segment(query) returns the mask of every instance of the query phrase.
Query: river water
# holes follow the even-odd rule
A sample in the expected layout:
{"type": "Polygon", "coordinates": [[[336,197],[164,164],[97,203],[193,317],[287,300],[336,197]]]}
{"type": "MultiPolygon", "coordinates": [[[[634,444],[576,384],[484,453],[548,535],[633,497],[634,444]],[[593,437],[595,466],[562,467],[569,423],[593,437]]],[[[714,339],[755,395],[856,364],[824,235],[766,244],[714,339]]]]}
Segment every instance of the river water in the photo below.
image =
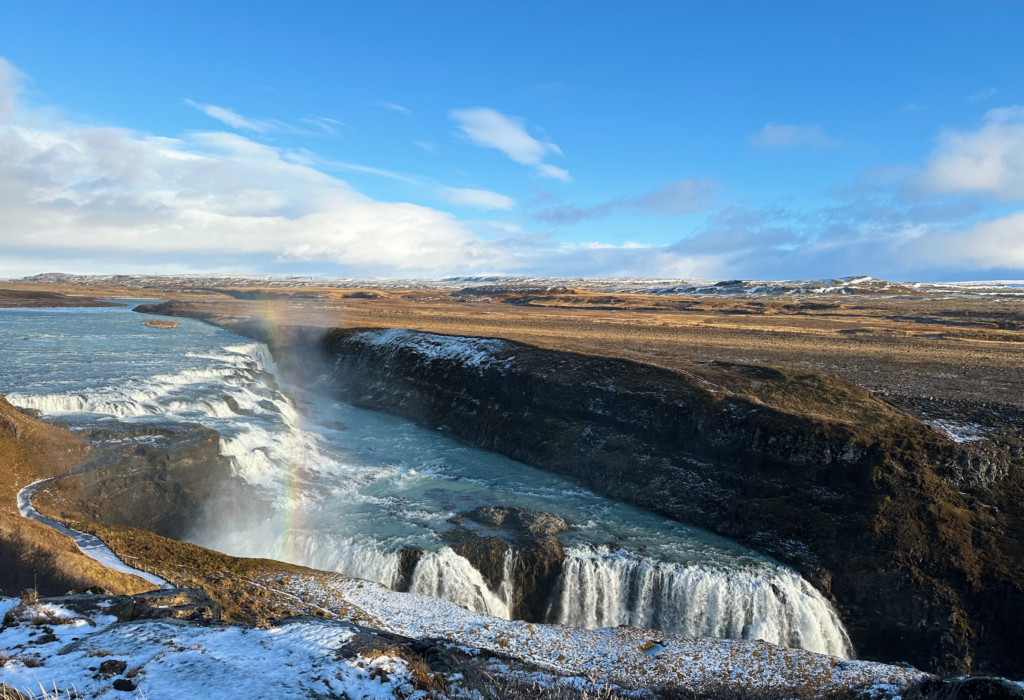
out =
{"type": "Polygon", "coordinates": [[[551,621],[590,629],[623,624],[691,635],[756,639],[842,656],[851,654],[847,636],[829,603],[794,571],[729,540],[599,496],[573,482],[488,451],[474,448],[396,417],[274,385],[275,364],[265,346],[192,319],[181,319],[177,330],[153,329],[142,324],[148,317],[130,312],[136,301],[123,308],[0,309],[0,389],[14,405],[39,409],[48,416],[75,420],[172,421],[201,424],[221,432],[221,451],[232,458],[236,474],[255,487],[264,503],[254,505],[250,517],[233,517],[211,531],[192,532],[190,541],[233,555],[266,557],[392,584],[399,571],[399,549],[413,545],[427,552],[414,571],[411,590],[506,618],[510,608],[507,588],[492,591],[471,564],[444,545],[442,538],[455,514],[485,505],[512,505],[561,514],[574,528],[558,536],[568,553],[563,574],[553,598],[551,621]]]}

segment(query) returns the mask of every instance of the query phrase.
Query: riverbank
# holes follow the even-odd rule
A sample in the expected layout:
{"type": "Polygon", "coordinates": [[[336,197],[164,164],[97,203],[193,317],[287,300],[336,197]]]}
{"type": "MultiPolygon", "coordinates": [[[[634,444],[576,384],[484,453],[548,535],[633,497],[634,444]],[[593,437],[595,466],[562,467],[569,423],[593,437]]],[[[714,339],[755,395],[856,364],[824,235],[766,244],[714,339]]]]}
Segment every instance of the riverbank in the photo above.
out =
{"type": "Polygon", "coordinates": [[[116,302],[102,301],[90,296],[69,295],[53,292],[34,290],[13,290],[0,288],[0,308],[40,308],[63,307],[100,307],[123,306],[116,302]]]}

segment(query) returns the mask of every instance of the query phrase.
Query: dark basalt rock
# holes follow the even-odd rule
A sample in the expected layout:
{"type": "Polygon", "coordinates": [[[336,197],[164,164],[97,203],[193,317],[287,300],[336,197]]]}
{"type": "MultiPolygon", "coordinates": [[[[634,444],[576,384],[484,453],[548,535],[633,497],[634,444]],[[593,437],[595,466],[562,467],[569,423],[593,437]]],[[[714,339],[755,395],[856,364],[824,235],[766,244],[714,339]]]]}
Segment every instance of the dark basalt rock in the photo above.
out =
{"type": "MultiPolygon", "coordinates": [[[[504,340],[455,339],[420,332],[349,329],[328,331],[319,342],[327,364],[315,367],[310,345],[272,347],[280,367],[296,381],[304,381],[358,406],[391,412],[526,463],[576,479],[600,493],[735,538],[793,566],[835,603],[861,659],[908,662],[933,671],[1024,673],[1024,657],[1009,651],[1024,646],[1024,556],[1017,542],[1024,541],[1024,470],[1002,451],[956,443],[908,413],[840,378],[754,365],[715,363],[701,367],[700,377],[627,361],[546,350],[504,340]],[[452,343],[461,343],[473,352],[445,352],[452,343]],[[326,366],[332,373],[328,381],[319,380],[326,366]]],[[[494,580],[502,544],[465,535],[459,544],[490,581],[494,580]]],[[[230,329],[264,340],[272,340],[259,324],[238,324],[230,329]]],[[[291,338],[308,338],[306,329],[292,329],[291,338]]]]}
{"type": "Polygon", "coordinates": [[[499,534],[495,535],[482,534],[459,523],[456,528],[446,534],[446,539],[455,552],[464,557],[482,574],[493,591],[498,591],[506,574],[506,559],[510,551],[514,556],[511,569],[513,597],[511,612],[514,618],[534,622],[543,622],[564,563],[565,553],[555,535],[570,529],[568,523],[558,515],[517,507],[482,507],[460,515],[465,519],[484,526],[499,534]]]}
{"type": "Polygon", "coordinates": [[[205,622],[218,622],[221,618],[221,606],[200,589],[166,589],[130,596],[74,595],[41,599],[42,602],[62,606],[86,618],[110,615],[115,616],[119,622],[155,619],[172,619],[205,622]]]}
{"type": "Polygon", "coordinates": [[[1018,684],[1001,677],[976,676],[943,679],[929,678],[909,688],[903,695],[903,700],[1024,700],[1024,689],[1018,684]]]}
{"type": "Polygon", "coordinates": [[[423,550],[418,547],[404,547],[399,553],[399,562],[398,573],[392,589],[401,592],[408,592],[411,587],[413,574],[416,566],[423,557],[423,550]]]}
{"type": "Polygon", "coordinates": [[[74,473],[57,481],[54,490],[59,496],[54,504],[61,512],[62,517],[141,529],[179,540],[214,515],[241,509],[236,502],[260,502],[240,494],[249,487],[242,480],[232,477],[230,459],[220,454],[220,441],[218,432],[198,425],[167,425],[145,426],[105,422],[99,425],[71,426],[76,434],[93,442],[93,451],[88,460],[75,468],[74,473]]]}
{"type": "Polygon", "coordinates": [[[127,664],[124,660],[108,659],[101,663],[98,669],[98,673],[107,677],[124,673],[127,668],[127,664]]]}

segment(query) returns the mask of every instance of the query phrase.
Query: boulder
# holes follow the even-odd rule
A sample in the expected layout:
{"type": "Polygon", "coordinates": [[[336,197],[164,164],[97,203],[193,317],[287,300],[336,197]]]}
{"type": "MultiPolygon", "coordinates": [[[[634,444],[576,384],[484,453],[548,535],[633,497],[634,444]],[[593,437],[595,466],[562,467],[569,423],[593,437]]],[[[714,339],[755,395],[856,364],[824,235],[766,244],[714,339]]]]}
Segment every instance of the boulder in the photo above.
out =
{"type": "Polygon", "coordinates": [[[464,525],[460,520],[456,522],[456,528],[447,534],[446,538],[455,552],[464,557],[482,574],[494,592],[498,592],[506,575],[511,574],[513,598],[510,607],[513,618],[543,623],[565,559],[564,550],[555,535],[571,528],[559,515],[519,507],[503,506],[498,507],[483,507],[461,514],[462,518],[496,533],[492,535],[464,525]],[[514,558],[511,563],[511,571],[506,571],[506,559],[511,554],[514,558]]]}

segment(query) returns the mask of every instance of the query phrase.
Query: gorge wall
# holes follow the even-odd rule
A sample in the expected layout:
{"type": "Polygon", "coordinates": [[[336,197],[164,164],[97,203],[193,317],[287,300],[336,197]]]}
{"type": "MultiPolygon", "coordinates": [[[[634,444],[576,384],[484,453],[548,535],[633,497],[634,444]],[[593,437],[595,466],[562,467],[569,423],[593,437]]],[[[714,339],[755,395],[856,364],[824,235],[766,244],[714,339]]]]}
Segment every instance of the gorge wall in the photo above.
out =
{"type": "MultiPolygon", "coordinates": [[[[350,403],[399,414],[532,465],[578,479],[596,491],[735,538],[789,563],[836,602],[861,657],[906,661],[927,669],[955,671],[984,668],[1019,673],[1021,660],[1011,650],[1024,641],[1021,562],[1008,514],[985,507],[1001,493],[1020,492],[1020,469],[1008,454],[969,450],[858,387],[832,377],[786,372],[756,365],[725,365],[705,370],[699,378],[623,361],[553,352],[502,340],[454,338],[401,330],[361,331],[331,331],[321,340],[331,371],[309,381],[350,403]],[[988,491],[988,498],[961,490],[988,491]]],[[[281,348],[276,354],[285,362],[301,354],[281,348]]]]}

